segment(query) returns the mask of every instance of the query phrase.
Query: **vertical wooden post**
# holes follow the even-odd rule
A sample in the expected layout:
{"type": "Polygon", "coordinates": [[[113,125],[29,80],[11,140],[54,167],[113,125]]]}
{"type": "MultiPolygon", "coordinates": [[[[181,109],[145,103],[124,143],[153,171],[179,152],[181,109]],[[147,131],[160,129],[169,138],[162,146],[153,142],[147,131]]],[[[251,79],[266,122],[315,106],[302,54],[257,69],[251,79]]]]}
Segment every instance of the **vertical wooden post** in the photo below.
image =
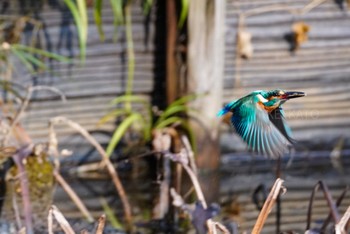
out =
{"type": "Polygon", "coordinates": [[[225,31],[225,12],[226,0],[191,0],[189,4],[188,29],[189,38],[188,49],[188,85],[190,93],[206,93],[206,96],[200,98],[194,102],[195,108],[200,111],[199,117],[203,122],[205,126],[200,126],[196,123],[193,126],[197,135],[198,155],[198,167],[204,169],[213,169],[217,168],[219,161],[219,138],[218,134],[219,120],[216,116],[216,114],[222,106],[223,81],[224,71],[225,31]]]}
{"type": "Polygon", "coordinates": [[[190,93],[207,94],[195,101],[193,105],[200,112],[198,116],[204,124],[202,126],[197,123],[192,124],[196,134],[197,154],[197,162],[200,174],[199,179],[207,201],[210,202],[217,201],[217,196],[219,188],[219,174],[217,170],[219,163],[220,150],[219,147],[219,119],[217,119],[216,114],[222,106],[223,81],[224,71],[225,33],[225,10],[226,0],[190,0],[189,5],[188,28],[189,37],[187,62],[188,64],[188,85],[190,93]]]}
{"type": "Polygon", "coordinates": [[[177,98],[178,98],[177,94],[178,90],[178,78],[176,66],[175,55],[175,49],[177,33],[177,22],[176,7],[175,0],[166,0],[166,10],[167,14],[166,15],[167,34],[166,61],[166,77],[167,103],[168,105],[173,102],[177,98]]]}

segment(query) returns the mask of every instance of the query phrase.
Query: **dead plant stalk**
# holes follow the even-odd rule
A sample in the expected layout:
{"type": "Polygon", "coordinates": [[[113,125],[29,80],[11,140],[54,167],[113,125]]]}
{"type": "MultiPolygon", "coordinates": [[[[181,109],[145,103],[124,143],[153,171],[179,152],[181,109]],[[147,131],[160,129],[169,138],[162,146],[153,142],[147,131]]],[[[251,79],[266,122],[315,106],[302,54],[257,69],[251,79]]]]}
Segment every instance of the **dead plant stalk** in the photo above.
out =
{"type": "MultiPolygon", "coordinates": [[[[99,143],[91,136],[89,132],[80,125],[62,116],[51,118],[50,123],[50,131],[54,131],[54,126],[60,124],[65,124],[69,126],[81,134],[89,143],[93,145],[100,154],[102,158],[103,163],[105,164],[114,184],[122,202],[124,209],[125,218],[127,225],[127,229],[130,230],[132,229],[132,219],[131,208],[123,186],[120,180],[117,172],[114,167],[105,151],[99,143]]],[[[54,133],[50,133],[50,137],[56,134],[54,133]]]]}
{"type": "Polygon", "coordinates": [[[271,211],[274,204],[275,204],[276,200],[279,195],[281,191],[281,189],[285,189],[284,188],[282,185],[284,181],[282,179],[278,178],[277,178],[265,202],[252,231],[252,234],[259,234],[261,231],[268,216],[271,211]]]}

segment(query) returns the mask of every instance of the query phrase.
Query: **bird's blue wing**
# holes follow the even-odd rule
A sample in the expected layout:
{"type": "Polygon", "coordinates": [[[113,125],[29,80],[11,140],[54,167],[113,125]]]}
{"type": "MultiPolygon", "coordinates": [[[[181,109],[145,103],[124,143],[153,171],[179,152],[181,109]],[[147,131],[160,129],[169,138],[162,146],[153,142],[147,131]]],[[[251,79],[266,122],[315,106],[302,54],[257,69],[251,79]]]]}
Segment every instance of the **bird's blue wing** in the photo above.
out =
{"type": "Polygon", "coordinates": [[[283,155],[289,144],[289,142],[269,119],[268,113],[257,103],[252,100],[250,102],[249,100],[244,102],[240,105],[236,107],[233,112],[231,119],[232,124],[235,128],[237,132],[243,139],[248,145],[248,146],[252,151],[275,158],[283,155]]]}

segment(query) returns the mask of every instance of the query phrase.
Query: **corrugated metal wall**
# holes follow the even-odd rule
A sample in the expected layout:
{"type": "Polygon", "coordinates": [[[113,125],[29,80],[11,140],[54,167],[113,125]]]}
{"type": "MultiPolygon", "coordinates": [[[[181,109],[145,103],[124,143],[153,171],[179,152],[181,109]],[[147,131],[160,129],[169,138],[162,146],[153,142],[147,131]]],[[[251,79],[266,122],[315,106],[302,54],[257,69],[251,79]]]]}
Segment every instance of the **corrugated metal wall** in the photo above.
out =
{"type": "MultiPolygon", "coordinates": [[[[104,1],[103,14],[103,27],[106,37],[105,41],[101,43],[98,32],[93,20],[92,9],[89,9],[89,26],[86,57],[86,62],[82,65],[79,60],[79,49],[75,26],[69,12],[65,8],[62,0],[62,4],[55,7],[45,6],[38,14],[46,26],[46,38],[42,36],[45,41],[44,48],[51,47],[53,52],[65,55],[72,55],[76,58],[73,65],[54,62],[51,71],[34,78],[30,75],[26,75],[24,67],[17,65],[14,81],[25,85],[48,85],[57,88],[63,92],[67,98],[67,102],[63,103],[55,94],[44,91],[35,94],[23,122],[25,128],[35,142],[46,142],[48,134],[48,120],[52,117],[60,115],[76,121],[89,131],[95,131],[102,130],[110,133],[115,127],[114,122],[97,127],[99,119],[114,108],[109,102],[118,95],[124,94],[127,81],[127,59],[125,30],[123,26],[118,27],[116,40],[113,39],[114,35],[113,14],[109,1],[104,1]]],[[[163,73],[164,67],[160,70],[154,65],[155,61],[155,25],[156,17],[153,11],[148,19],[144,14],[141,5],[136,2],[132,7],[132,27],[135,58],[134,94],[143,95],[149,100],[153,89],[156,68],[158,75],[163,73]]],[[[60,142],[62,146],[71,143],[71,135],[75,131],[65,126],[56,128],[58,132],[67,139],[62,138],[60,142]]],[[[9,12],[14,14],[19,12],[18,7],[13,1],[9,12]]],[[[103,143],[107,143],[109,138],[101,132],[99,140],[103,143]]]]}
{"type": "MultiPolygon", "coordinates": [[[[255,90],[280,88],[288,90],[296,90],[305,91],[308,96],[304,98],[289,101],[285,106],[287,118],[297,139],[303,140],[320,141],[332,139],[341,135],[350,136],[350,91],[350,16],[346,6],[343,10],[333,1],[326,1],[303,15],[297,16],[284,11],[269,12],[250,16],[246,18],[245,30],[252,34],[252,42],[255,51],[251,59],[242,61],[239,69],[241,83],[245,93],[255,90]],[[294,54],[288,51],[290,46],[284,38],[286,34],[290,33],[292,24],[299,21],[303,21],[311,27],[309,34],[309,40],[294,54]]],[[[226,53],[224,97],[226,103],[240,95],[234,87],[236,74],[235,58],[236,48],[236,38],[238,18],[239,13],[258,8],[272,6],[278,4],[301,9],[311,1],[274,0],[250,1],[235,1],[229,0],[227,6],[226,53]]]]}

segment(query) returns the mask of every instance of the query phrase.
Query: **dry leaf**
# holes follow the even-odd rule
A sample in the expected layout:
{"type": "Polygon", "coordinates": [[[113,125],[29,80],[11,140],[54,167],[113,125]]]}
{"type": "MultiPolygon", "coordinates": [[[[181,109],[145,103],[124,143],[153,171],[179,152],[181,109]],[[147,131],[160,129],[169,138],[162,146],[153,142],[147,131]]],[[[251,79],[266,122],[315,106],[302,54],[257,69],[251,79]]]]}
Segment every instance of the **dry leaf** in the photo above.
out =
{"type": "Polygon", "coordinates": [[[253,55],[253,46],[251,42],[252,36],[250,32],[244,31],[238,31],[237,37],[238,49],[240,57],[247,59],[251,58],[253,55]]]}
{"type": "Polygon", "coordinates": [[[300,48],[300,45],[308,40],[308,33],[310,30],[310,26],[306,24],[303,22],[297,22],[292,25],[293,39],[294,46],[293,44],[292,46],[292,50],[294,51],[300,48]]]}

